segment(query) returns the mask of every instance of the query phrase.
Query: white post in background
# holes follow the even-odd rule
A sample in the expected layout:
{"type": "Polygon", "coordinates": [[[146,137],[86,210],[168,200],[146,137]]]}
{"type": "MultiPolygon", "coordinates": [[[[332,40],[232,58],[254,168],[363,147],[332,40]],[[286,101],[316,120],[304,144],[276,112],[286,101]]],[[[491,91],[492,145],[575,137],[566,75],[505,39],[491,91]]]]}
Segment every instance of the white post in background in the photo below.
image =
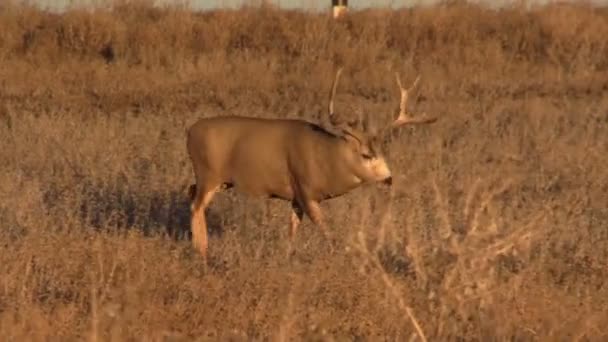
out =
{"type": "Polygon", "coordinates": [[[346,15],[348,8],[348,0],[332,0],[332,6],[333,18],[336,19],[342,16],[346,15]]]}

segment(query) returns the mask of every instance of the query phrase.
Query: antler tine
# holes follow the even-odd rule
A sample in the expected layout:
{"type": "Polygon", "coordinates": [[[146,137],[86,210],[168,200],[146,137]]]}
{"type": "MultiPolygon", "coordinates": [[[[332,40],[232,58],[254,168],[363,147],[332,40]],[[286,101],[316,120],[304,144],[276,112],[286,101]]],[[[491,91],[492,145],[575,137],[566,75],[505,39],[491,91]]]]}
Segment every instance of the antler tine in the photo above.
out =
{"type": "Polygon", "coordinates": [[[401,97],[400,102],[400,109],[398,117],[395,121],[406,119],[406,107],[408,96],[408,92],[403,86],[401,82],[399,73],[395,71],[395,75],[396,79],[400,92],[401,97]]]}
{"type": "Polygon", "coordinates": [[[417,85],[420,79],[420,75],[418,75],[412,85],[408,90],[409,91],[413,90],[417,85]]]}
{"type": "Polygon", "coordinates": [[[436,118],[428,118],[425,113],[419,118],[413,118],[407,114],[406,109],[408,98],[409,92],[414,89],[417,85],[420,79],[420,75],[418,75],[412,85],[407,89],[404,88],[401,82],[399,73],[395,72],[396,80],[399,87],[401,96],[400,105],[400,110],[397,119],[393,122],[391,126],[394,127],[400,126],[406,124],[412,124],[431,123],[437,120],[436,118]]]}
{"type": "Polygon", "coordinates": [[[343,67],[340,67],[336,72],[336,74],[333,81],[331,90],[330,95],[328,107],[328,116],[331,118],[334,114],[334,100],[337,86],[343,67]]]}

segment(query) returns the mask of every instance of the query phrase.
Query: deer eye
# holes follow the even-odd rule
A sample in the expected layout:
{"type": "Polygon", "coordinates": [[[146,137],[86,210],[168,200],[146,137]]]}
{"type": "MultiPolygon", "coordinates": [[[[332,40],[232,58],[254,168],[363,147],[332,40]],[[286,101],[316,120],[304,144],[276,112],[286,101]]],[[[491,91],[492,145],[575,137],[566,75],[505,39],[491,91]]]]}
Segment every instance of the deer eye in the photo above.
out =
{"type": "Polygon", "coordinates": [[[373,158],[373,156],[367,153],[363,153],[361,154],[362,158],[363,158],[367,160],[369,160],[373,158]]]}

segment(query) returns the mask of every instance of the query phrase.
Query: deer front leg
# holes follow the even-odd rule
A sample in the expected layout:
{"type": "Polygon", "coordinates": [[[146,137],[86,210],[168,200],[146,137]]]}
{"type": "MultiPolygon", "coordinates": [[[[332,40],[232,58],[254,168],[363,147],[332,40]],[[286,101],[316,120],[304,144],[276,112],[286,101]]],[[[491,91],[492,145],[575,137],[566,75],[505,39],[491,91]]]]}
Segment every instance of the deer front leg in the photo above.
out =
{"type": "Polygon", "coordinates": [[[296,233],[298,228],[301,223],[304,214],[303,210],[299,204],[294,200],[291,204],[290,227],[289,238],[287,248],[287,256],[292,257],[295,252],[294,246],[296,233]]]}
{"type": "Polygon", "coordinates": [[[320,230],[325,240],[329,242],[331,249],[333,253],[333,246],[334,242],[328,228],[327,224],[326,224],[318,201],[311,200],[307,200],[305,203],[304,211],[307,215],[312,221],[320,230]]]}
{"type": "Polygon", "coordinates": [[[301,207],[294,201],[291,206],[292,210],[291,212],[290,223],[291,223],[290,228],[290,240],[293,242],[299,226],[303,217],[304,212],[303,211],[301,207]]]}
{"type": "Polygon", "coordinates": [[[320,206],[318,202],[313,200],[305,201],[305,207],[304,209],[307,215],[312,220],[315,225],[317,225],[324,235],[327,233],[327,227],[324,221],[323,215],[320,206]]]}

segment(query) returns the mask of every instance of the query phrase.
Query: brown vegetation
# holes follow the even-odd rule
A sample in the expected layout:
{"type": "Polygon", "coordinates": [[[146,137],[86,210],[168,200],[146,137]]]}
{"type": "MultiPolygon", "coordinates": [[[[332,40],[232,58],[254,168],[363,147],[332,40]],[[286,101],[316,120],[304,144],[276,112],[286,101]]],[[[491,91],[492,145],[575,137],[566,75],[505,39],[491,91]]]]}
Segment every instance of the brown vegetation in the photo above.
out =
{"type": "Polygon", "coordinates": [[[529,10],[518,7],[495,11],[459,2],[411,10],[355,12],[336,22],[327,13],[313,14],[267,8],[197,13],[178,8],[156,9],[141,2],[123,3],[110,10],[74,10],[58,15],[23,6],[0,6],[0,245],[0,335],[9,340],[244,339],[408,339],[422,332],[428,340],[554,340],[605,340],[608,321],[608,173],[608,11],[583,5],[557,5],[529,10]],[[393,192],[369,186],[323,204],[331,231],[339,238],[341,248],[330,250],[313,224],[306,220],[298,235],[296,255],[287,259],[285,203],[251,199],[229,192],[218,195],[210,207],[210,264],[206,267],[188,242],[188,200],[184,189],[193,180],[185,146],[185,129],[200,116],[236,114],[270,117],[299,117],[317,121],[327,102],[327,91],[337,64],[345,67],[335,108],[388,121],[399,105],[392,71],[399,70],[408,83],[419,73],[422,77],[411,107],[441,117],[435,125],[405,129],[395,136],[389,156],[394,176],[393,192]]]}

